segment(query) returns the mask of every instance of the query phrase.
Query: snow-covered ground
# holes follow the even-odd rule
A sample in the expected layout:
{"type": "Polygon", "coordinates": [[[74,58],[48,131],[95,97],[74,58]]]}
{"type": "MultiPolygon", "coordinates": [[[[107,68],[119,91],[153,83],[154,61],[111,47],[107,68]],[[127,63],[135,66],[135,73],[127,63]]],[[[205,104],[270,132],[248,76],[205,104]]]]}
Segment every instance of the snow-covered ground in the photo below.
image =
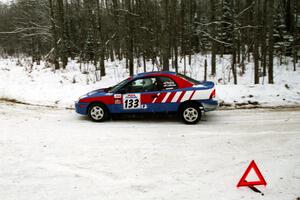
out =
{"type": "Polygon", "coordinates": [[[57,109],[41,107],[0,103],[0,200],[39,200],[43,199],[56,200],[136,200],[189,200],[200,199],[223,200],[257,199],[272,200],[296,200],[300,195],[300,109],[293,109],[269,110],[265,109],[243,110],[232,110],[213,112],[206,115],[200,123],[192,126],[188,126],[172,118],[168,119],[156,119],[116,120],[104,123],[93,123],[86,118],[75,114],[73,110],[57,109]],[[267,182],[267,186],[256,186],[264,193],[264,197],[248,188],[236,188],[237,183],[249,164],[251,160],[255,160],[267,182]]]}
{"type": "MultiPolygon", "coordinates": [[[[94,69],[91,65],[81,64],[83,74],[80,70],[80,64],[75,61],[70,61],[65,70],[54,70],[49,67],[43,62],[39,65],[31,64],[28,58],[22,59],[10,58],[8,59],[0,59],[0,99],[12,99],[32,104],[47,105],[52,105],[60,107],[73,107],[73,103],[80,96],[94,89],[111,86],[128,77],[128,70],[125,69],[125,60],[112,62],[106,61],[107,76],[103,77],[101,81],[96,81],[94,69]]],[[[217,62],[217,74],[213,77],[209,76],[208,79],[214,81],[217,85],[217,94],[223,105],[236,106],[247,104],[259,104],[259,106],[291,106],[300,105],[300,64],[298,63],[298,71],[294,72],[291,60],[287,58],[281,66],[278,60],[274,60],[274,74],[275,84],[271,85],[267,84],[267,77],[261,77],[260,82],[265,84],[253,85],[253,63],[246,64],[247,72],[243,75],[240,74],[240,69],[238,68],[238,85],[234,85],[230,68],[230,58],[226,56],[223,58],[218,57],[217,62]]],[[[198,54],[192,57],[191,67],[187,64],[186,69],[187,75],[203,81],[204,61],[207,57],[208,62],[208,66],[210,66],[210,57],[198,54]]],[[[152,66],[151,62],[147,62],[147,71],[159,70],[158,66],[152,66]]],[[[184,68],[182,59],[178,70],[183,74],[184,68]]],[[[143,67],[135,68],[135,73],[143,72],[143,67]]],[[[210,67],[208,68],[208,74],[210,74],[210,67]]]]}

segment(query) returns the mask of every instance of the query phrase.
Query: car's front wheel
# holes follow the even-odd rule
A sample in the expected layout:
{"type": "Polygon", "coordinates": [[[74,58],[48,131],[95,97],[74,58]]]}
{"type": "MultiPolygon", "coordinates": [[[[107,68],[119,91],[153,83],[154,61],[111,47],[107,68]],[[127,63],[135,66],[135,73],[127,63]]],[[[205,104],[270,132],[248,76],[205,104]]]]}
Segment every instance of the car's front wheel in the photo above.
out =
{"type": "Polygon", "coordinates": [[[198,123],[201,119],[201,111],[198,105],[194,104],[188,104],[184,106],[183,107],[180,112],[181,117],[183,121],[187,124],[194,124],[198,123]]]}
{"type": "Polygon", "coordinates": [[[99,103],[95,103],[93,104],[89,107],[88,114],[90,118],[91,119],[96,122],[101,122],[107,120],[109,117],[109,113],[106,107],[105,106],[105,105],[99,103]]]}

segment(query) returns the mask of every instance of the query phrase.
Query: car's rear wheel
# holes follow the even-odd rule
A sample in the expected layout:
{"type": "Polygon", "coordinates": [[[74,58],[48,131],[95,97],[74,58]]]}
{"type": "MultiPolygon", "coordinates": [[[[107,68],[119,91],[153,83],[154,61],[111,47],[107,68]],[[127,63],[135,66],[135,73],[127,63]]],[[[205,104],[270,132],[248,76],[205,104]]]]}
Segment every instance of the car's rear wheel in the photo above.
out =
{"type": "Polygon", "coordinates": [[[201,119],[201,111],[198,105],[196,104],[188,104],[184,105],[180,112],[181,117],[183,121],[187,124],[194,124],[198,123],[201,119]]]}
{"type": "Polygon", "coordinates": [[[109,118],[109,114],[108,110],[105,106],[105,105],[98,103],[94,103],[89,107],[88,114],[91,120],[95,121],[96,122],[101,122],[107,120],[109,118]]]}

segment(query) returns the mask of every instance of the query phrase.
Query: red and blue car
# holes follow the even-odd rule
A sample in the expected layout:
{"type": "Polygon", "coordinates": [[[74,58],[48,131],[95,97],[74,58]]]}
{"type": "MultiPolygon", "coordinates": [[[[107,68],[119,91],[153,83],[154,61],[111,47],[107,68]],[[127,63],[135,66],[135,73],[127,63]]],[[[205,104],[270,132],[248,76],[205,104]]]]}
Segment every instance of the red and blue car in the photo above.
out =
{"type": "Polygon", "coordinates": [[[216,92],[214,83],[209,81],[201,82],[181,74],[173,72],[150,72],[146,73],[142,73],[127,79],[112,87],[97,90],[90,92],[85,95],[81,96],[75,104],[76,112],[83,115],[87,115],[94,121],[100,122],[109,119],[112,114],[120,114],[124,113],[128,114],[133,113],[178,113],[182,120],[188,124],[196,124],[201,118],[202,111],[203,112],[215,110],[218,106],[218,102],[215,98],[216,92]]]}

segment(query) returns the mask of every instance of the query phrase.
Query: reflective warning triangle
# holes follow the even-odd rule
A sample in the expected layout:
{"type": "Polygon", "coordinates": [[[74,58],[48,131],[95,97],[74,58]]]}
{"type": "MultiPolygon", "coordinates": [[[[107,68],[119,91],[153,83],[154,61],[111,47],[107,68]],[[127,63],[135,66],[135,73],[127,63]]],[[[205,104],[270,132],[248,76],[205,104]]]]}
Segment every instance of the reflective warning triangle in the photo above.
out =
{"type": "Polygon", "coordinates": [[[267,185],[267,184],[264,178],[258,168],[254,160],[252,160],[250,164],[241,178],[237,185],[237,187],[246,186],[263,185],[267,185]],[[246,181],[246,179],[248,175],[251,170],[252,168],[255,172],[259,180],[257,181],[246,181]]]}

